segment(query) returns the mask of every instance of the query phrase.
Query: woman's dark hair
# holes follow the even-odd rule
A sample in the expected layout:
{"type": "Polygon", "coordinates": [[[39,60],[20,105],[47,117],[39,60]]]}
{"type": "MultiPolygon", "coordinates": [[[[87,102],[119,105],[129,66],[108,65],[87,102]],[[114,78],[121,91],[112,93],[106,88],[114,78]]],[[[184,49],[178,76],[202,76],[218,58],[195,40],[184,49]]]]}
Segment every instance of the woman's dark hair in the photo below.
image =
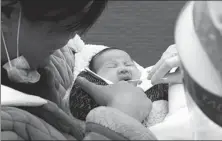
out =
{"type": "Polygon", "coordinates": [[[95,22],[101,14],[103,11],[108,1],[109,0],[10,0],[12,1],[3,0],[2,8],[3,12],[13,6],[16,2],[20,2],[23,14],[24,17],[33,22],[42,22],[46,21],[55,22],[59,22],[70,18],[72,19],[67,22],[62,24],[61,26],[65,27],[65,30],[72,32],[80,31],[79,35],[80,34],[83,33],[89,29],[95,22]],[[3,4],[6,3],[8,4],[3,4]]]}
{"type": "Polygon", "coordinates": [[[89,69],[94,72],[97,73],[97,71],[94,64],[95,64],[95,62],[96,58],[103,54],[104,53],[111,50],[119,50],[116,48],[106,48],[104,49],[96,54],[96,55],[93,56],[89,63],[89,69]]]}
{"type": "MultiPolygon", "coordinates": [[[[73,33],[79,30],[79,34],[83,33],[89,29],[95,22],[104,10],[108,0],[2,0],[1,5],[2,13],[6,15],[9,19],[12,12],[18,4],[18,1],[21,6],[22,10],[22,16],[31,22],[38,22],[43,23],[47,21],[50,22],[58,23],[58,26],[62,26],[65,27],[63,32],[67,32],[73,33]],[[59,22],[61,21],[65,21],[69,18],[68,22],[59,22]]],[[[7,73],[5,69],[1,69],[1,76],[2,76],[1,80],[2,84],[13,88],[20,91],[31,94],[44,94],[40,96],[46,98],[47,95],[44,95],[45,93],[37,91],[39,90],[41,91],[48,88],[46,77],[47,78],[46,73],[44,69],[39,69],[38,71],[41,75],[40,81],[34,84],[20,84],[9,80],[7,73]]],[[[3,65],[6,62],[1,61],[3,65]]]]}

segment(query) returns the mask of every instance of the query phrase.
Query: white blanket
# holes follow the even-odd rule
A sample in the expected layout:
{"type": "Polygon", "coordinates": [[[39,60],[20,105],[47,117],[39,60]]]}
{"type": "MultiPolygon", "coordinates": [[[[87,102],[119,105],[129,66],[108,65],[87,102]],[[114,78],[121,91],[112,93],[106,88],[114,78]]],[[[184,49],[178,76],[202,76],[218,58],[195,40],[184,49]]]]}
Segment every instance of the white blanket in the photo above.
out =
{"type": "Polygon", "coordinates": [[[184,88],[182,84],[174,84],[176,85],[171,85],[169,89],[169,93],[168,97],[169,99],[168,104],[169,102],[169,112],[164,121],[149,128],[157,137],[160,140],[192,140],[192,128],[191,128],[189,112],[187,106],[185,97],[185,93],[184,88]]]}
{"type": "Polygon", "coordinates": [[[156,136],[159,140],[192,140],[192,132],[189,119],[189,115],[187,107],[184,107],[165,118],[165,120],[161,123],[155,125],[149,128],[156,136]]]}

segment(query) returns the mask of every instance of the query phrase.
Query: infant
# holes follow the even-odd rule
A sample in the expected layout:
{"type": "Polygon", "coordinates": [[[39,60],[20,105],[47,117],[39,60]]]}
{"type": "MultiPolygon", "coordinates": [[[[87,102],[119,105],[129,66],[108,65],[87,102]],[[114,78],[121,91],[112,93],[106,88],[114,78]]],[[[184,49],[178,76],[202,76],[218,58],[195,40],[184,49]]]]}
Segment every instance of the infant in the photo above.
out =
{"type": "MultiPolygon", "coordinates": [[[[140,79],[141,75],[141,73],[130,56],[129,54],[122,50],[113,48],[107,48],[101,51],[92,58],[89,65],[89,69],[100,76],[114,83],[117,83],[121,81],[126,81],[140,79]]],[[[141,122],[148,116],[150,111],[151,111],[152,105],[152,104],[151,100],[147,97],[145,93],[138,93],[140,94],[135,94],[121,95],[114,98],[114,94],[110,99],[111,100],[116,99],[114,100],[118,102],[113,102],[112,101],[113,105],[108,105],[110,106],[118,109],[127,114],[140,121],[141,122]]],[[[97,97],[90,94],[95,100],[96,101],[100,101],[100,97],[97,97]]],[[[103,105],[101,106],[105,106],[107,105],[103,105]]]]}
{"type": "Polygon", "coordinates": [[[138,79],[141,77],[141,72],[140,72],[131,58],[125,51],[113,48],[107,48],[101,51],[92,58],[89,65],[89,69],[97,74],[102,77],[114,83],[116,83],[120,81],[126,81],[138,79]]]}

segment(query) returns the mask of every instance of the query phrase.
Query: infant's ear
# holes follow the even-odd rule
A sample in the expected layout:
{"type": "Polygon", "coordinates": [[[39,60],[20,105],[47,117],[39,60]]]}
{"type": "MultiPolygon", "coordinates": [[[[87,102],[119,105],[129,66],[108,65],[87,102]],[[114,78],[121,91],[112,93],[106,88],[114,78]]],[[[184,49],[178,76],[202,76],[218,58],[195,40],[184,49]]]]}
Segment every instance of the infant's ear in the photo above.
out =
{"type": "Polygon", "coordinates": [[[79,52],[85,47],[85,43],[84,42],[78,34],[76,34],[75,37],[69,40],[67,46],[68,46],[73,49],[74,49],[75,52],[79,52]]]}

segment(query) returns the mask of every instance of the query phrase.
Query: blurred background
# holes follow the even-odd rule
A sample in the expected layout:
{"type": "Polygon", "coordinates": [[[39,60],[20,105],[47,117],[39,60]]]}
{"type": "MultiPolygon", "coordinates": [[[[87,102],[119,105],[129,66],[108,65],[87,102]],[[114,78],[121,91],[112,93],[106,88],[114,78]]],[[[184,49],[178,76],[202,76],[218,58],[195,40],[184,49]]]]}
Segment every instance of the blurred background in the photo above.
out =
{"type": "Polygon", "coordinates": [[[108,6],[103,14],[96,23],[83,38],[86,43],[97,44],[102,44],[110,47],[114,47],[122,49],[129,53],[138,63],[145,67],[147,67],[156,63],[168,46],[174,43],[174,38],[173,36],[175,23],[178,15],[184,5],[186,1],[138,1],[120,1],[114,0],[109,2],[108,6]]]}

